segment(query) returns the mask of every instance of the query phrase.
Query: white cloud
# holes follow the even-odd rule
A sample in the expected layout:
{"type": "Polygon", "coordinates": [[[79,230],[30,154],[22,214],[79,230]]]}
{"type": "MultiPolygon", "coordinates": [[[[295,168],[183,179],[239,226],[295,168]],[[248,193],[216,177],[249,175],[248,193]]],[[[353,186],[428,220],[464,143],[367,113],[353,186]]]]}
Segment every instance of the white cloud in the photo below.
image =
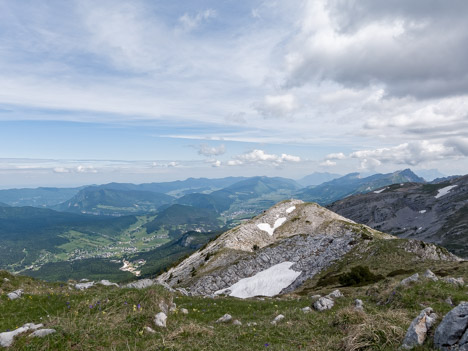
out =
{"type": "Polygon", "coordinates": [[[280,166],[281,164],[290,162],[292,163],[296,163],[301,161],[301,157],[285,154],[278,155],[274,154],[268,154],[264,151],[259,149],[255,149],[250,152],[240,155],[234,157],[234,159],[227,162],[227,166],[236,166],[248,164],[251,165],[265,165],[280,166]]]}
{"type": "Polygon", "coordinates": [[[200,144],[198,147],[198,154],[203,155],[208,157],[213,156],[218,156],[223,154],[226,152],[224,143],[222,144],[217,147],[208,145],[209,144],[200,144]]]}
{"type": "Polygon", "coordinates": [[[293,115],[295,111],[299,108],[299,104],[296,97],[290,93],[279,95],[266,95],[263,102],[255,105],[255,109],[265,117],[271,117],[275,118],[280,117],[289,117],[293,115]]]}
{"type": "Polygon", "coordinates": [[[361,168],[373,168],[383,163],[398,164],[404,164],[413,166],[428,162],[447,159],[448,158],[456,158],[464,155],[454,147],[440,143],[435,143],[424,140],[400,144],[394,147],[382,148],[367,150],[362,150],[351,153],[349,157],[361,160],[361,168]]]}
{"type": "Polygon", "coordinates": [[[62,167],[56,167],[53,169],[54,173],[70,173],[71,171],[70,169],[62,167]]]}
{"type": "Polygon", "coordinates": [[[330,160],[341,160],[346,158],[345,154],[340,152],[341,153],[336,153],[328,154],[325,158],[325,159],[330,160]]]}
{"type": "Polygon", "coordinates": [[[190,15],[186,13],[178,19],[182,27],[185,31],[190,31],[196,29],[203,22],[213,18],[217,17],[217,12],[213,9],[206,9],[206,10],[199,12],[195,15],[190,15]]]}
{"type": "Polygon", "coordinates": [[[75,168],[76,172],[81,173],[95,173],[99,172],[92,166],[84,165],[80,165],[75,168]]]}
{"type": "Polygon", "coordinates": [[[318,165],[328,167],[336,166],[337,163],[333,161],[329,160],[326,160],[322,162],[318,165]]]}

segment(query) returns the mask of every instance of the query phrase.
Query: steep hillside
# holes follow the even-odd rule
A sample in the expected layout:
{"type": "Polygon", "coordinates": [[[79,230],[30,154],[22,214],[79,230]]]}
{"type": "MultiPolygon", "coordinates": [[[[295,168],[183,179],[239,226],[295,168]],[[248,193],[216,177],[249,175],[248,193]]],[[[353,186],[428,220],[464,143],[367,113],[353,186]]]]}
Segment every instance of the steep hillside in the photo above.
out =
{"type": "Polygon", "coordinates": [[[9,207],[11,206],[5,203],[0,202],[0,207],[9,207]]]}
{"type": "Polygon", "coordinates": [[[415,238],[440,244],[460,256],[468,257],[468,175],[436,184],[422,184],[412,183],[392,185],[363,195],[352,196],[336,202],[329,206],[331,210],[356,221],[368,225],[373,228],[407,238],[415,238]]]}
{"type": "MultiPolygon", "coordinates": [[[[223,234],[204,248],[195,253],[178,265],[158,277],[158,281],[174,286],[187,288],[194,295],[207,295],[223,293],[233,296],[244,297],[284,293],[306,288],[312,280],[329,268],[347,260],[346,270],[355,265],[369,265],[375,261],[377,252],[400,256],[404,264],[409,266],[419,261],[457,261],[458,258],[435,246],[414,241],[398,240],[393,236],[379,232],[363,225],[358,224],[313,203],[304,203],[298,200],[290,200],[279,203],[264,213],[245,223],[223,234]],[[261,288],[267,288],[268,294],[261,288]]],[[[395,267],[387,261],[381,270],[387,273],[395,267]]],[[[382,260],[383,255],[376,260],[382,260]]],[[[398,264],[401,269],[402,262],[398,264]]]]}
{"type": "Polygon", "coordinates": [[[294,196],[300,199],[306,201],[316,202],[322,205],[325,205],[354,194],[365,193],[369,192],[384,186],[398,183],[415,182],[423,183],[424,179],[417,176],[410,169],[387,174],[377,174],[367,177],[362,178],[359,173],[352,173],[345,176],[322,184],[318,186],[302,189],[294,196]]]}
{"type": "Polygon", "coordinates": [[[82,190],[71,199],[63,203],[55,208],[59,210],[77,213],[82,213],[98,215],[122,215],[146,213],[157,210],[160,206],[171,203],[174,198],[165,194],[146,191],[125,190],[103,189],[99,187],[88,187],[82,190]]]}
{"type": "Polygon", "coordinates": [[[163,231],[167,232],[171,236],[175,236],[190,231],[208,232],[219,229],[222,225],[222,223],[218,218],[216,212],[206,209],[176,204],[169,207],[158,214],[154,220],[144,225],[148,233],[163,231]]]}
{"type": "Polygon", "coordinates": [[[200,208],[212,210],[218,213],[224,212],[229,209],[234,200],[228,196],[222,193],[217,192],[209,194],[204,194],[196,193],[188,194],[174,201],[178,204],[186,205],[195,207],[200,208]]]}

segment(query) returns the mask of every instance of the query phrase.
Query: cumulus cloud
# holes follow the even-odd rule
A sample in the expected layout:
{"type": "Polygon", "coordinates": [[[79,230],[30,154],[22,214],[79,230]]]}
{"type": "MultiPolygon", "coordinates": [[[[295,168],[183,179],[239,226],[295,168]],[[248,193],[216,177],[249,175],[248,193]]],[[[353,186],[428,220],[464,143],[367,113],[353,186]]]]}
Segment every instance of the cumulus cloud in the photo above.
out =
{"type": "Polygon", "coordinates": [[[195,15],[191,15],[187,13],[180,17],[179,21],[182,27],[185,31],[190,31],[196,29],[201,23],[217,16],[217,12],[215,10],[211,9],[206,9],[206,10],[199,12],[195,15]]]}
{"type": "Polygon", "coordinates": [[[360,160],[362,168],[373,168],[382,164],[383,163],[398,164],[402,164],[414,166],[422,163],[450,158],[455,158],[463,156],[459,148],[441,143],[436,143],[424,140],[400,144],[394,147],[382,148],[356,151],[350,154],[350,158],[354,158],[360,160]]]}
{"type": "Polygon", "coordinates": [[[263,102],[254,105],[254,108],[261,114],[265,117],[269,118],[288,117],[292,116],[299,106],[297,98],[291,93],[279,95],[266,95],[263,102]]]}
{"type": "Polygon", "coordinates": [[[247,164],[256,164],[265,165],[280,166],[281,164],[290,162],[292,163],[296,163],[301,161],[301,157],[285,154],[278,155],[274,154],[269,154],[264,151],[259,149],[255,149],[250,152],[234,157],[234,159],[227,162],[227,166],[237,166],[247,164]]]}
{"type": "Polygon", "coordinates": [[[333,161],[329,160],[326,160],[324,161],[319,164],[320,166],[329,167],[335,166],[337,163],[333,161]]]}
{"type": "Polygon", "coordinates": [[[299,86],[312,82],[331,80],[349,87],[364,86],[380,84],[384,86],[386,94],[397,96],[411,95],[420,98],[448,96],[468,93],[468,65],[468,53],[465,49],[468,45],[468,23],[465,15],[468,11],[468,1],[456,0],[448,4],[443,0],[388,1],[384,0],[366,0],[355,2],[336,0],[319,0],[306,2],[298,35],[293,40],[286,58],[289,74],[287,78],[287,86],[299,86]]]}
{"type": "Polygon", "coordinates": [[[346,158],[346,157],[344,153],[331,153],[326,156],[325,159],[330,160],[341,160],[346,158]]]}
{"type": "Polygon", "coordinates": [[[224,143],[216,147],[215,146],[211,146],[207,144],[200,144],[198,147],[198,154],[209,157],[214,156],[218,156],[223,154],[226,152],[224,143]]]}

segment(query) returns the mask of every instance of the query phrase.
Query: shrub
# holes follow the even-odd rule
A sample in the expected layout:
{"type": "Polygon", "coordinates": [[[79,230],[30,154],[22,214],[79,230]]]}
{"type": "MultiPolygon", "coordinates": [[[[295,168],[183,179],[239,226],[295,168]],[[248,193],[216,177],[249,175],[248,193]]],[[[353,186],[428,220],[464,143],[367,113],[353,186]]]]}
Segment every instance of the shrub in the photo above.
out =
{"type": "Polygon", "coordinates": [[[360,266],[360,265],[352,268],[350,272],[344,274],[339,277],[339,281],[341,285],[346,286],[353,286],[364,285],[376,282],[385,278],[381,275],[376,275],[370,271],[369,267],[365,266],[360,266]]]}

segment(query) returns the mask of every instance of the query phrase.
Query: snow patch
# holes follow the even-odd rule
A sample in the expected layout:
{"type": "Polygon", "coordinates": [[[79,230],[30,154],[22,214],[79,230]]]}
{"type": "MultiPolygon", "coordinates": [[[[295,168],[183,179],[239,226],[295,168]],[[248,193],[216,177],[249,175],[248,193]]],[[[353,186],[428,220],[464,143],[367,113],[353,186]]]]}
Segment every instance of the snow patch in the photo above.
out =
{"type": "Polygon", "coordinates": [[[215,294],[229,293],[230,296],[241,298],[247,298],[257,296],[274,296],[280,293],[284,289],[293,283],[301,273],[290,269],[294,262],[283,262],[258,273],[251,277],[242,279],[228,288],[216,291],[215,294]]]}
{"type": "Polygon", "coordinates": [[[428,211],[424,210],[420,210],[419,213],[422,214],[426,213],[428,211]]]}
{"type": "Polygon", "coordinates": [[[378,194],[382,192],[387,189],[389,189],[387,187],[382,189],[374,191],[373,190],[374,193],[378,194]]]}
{"type": "Polygon", "coordinates": [[[295,210],[297,208],[294,206],[290,207],[286,210],[287,215],[288,214],[289,214],[295,210]]]}
{"type": "Polygon", "coordinates": [[[261,230],[265,231],[271,236],[273,235],[274,231],[286,221],[286,218],[284,217],[280,218],[278,218],[275,222],[273,227],[272,227],[267,223],[263,223],[257,224],[257,227],[261,230]]]}
{"type": "Polygon", "coordinates": [[[438,190],[438,194],[435,197],[436,199],[441,197],[447,194],[448,194],[449,191],[454,188],[458,186],[456,185],[451,185],[438,190]]]}

